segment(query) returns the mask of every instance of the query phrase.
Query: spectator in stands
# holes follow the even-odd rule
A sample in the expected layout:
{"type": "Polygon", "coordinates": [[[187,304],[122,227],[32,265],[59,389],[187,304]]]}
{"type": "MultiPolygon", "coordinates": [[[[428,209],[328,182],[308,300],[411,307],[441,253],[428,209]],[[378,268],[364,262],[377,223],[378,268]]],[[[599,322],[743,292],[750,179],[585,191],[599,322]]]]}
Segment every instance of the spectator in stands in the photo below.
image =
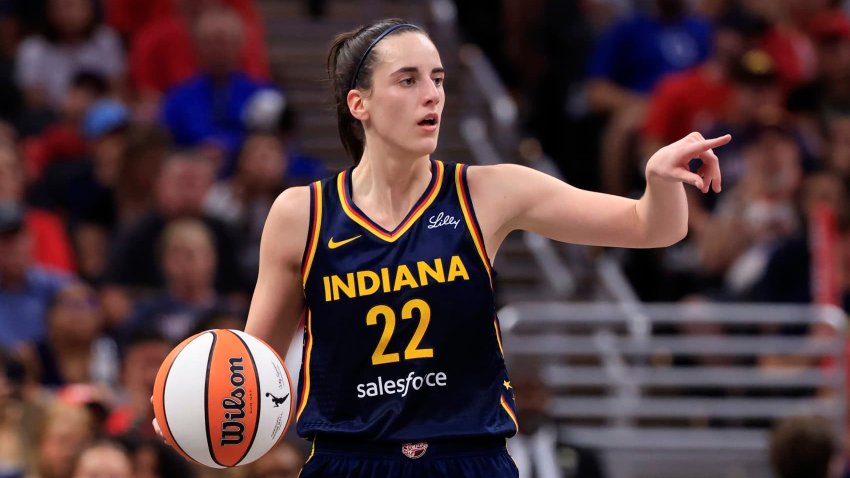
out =
{"type": "Polygon", "coordinates": [[[82,128],[91,156],[79,161],[61,161],[50,164],[39,182],[34,185],[30,198],[35,203],[60,212],[67,218],[68,226],[76,251],[80,276],[95,283],[102,278],[105,260],[104,251],[108,249],[107,239],[117,224],[115,197],[115,186],[125,143],[125,138],[130,119],[128,110],[122,103],[112,100],[101,100],[90,107],[83,120],[82,128]]]}
{"type": "Polygon", "coordinates": [[[81,405],[71,405],[57,400],[48,405],[36,439],[36,458],[33,466],[34,476],[41,478],[71,478],[75,458],[94,438],[96,434],[89,411],[81,405]]]}
{"type": "Polygon", "coordinates": [[[122,446],[117,443],[109,441],[102,441],[89,446],[80,453],[76,460],[71,478],[134,478],[133,467],[130,455],[122,446]]]}
{"type": "Polygon", "coordinates": [[[268,453],[246,467],[246,471],[245,478],[297,478],[303,465],[307,459],[307,455],[302,448],[294,443],[295,438],[285,438],[272,448],[268,453]]]}
{"type": "Polygon", "coordinates": [[[112,29],[100,23],[97,17],[94,0],[47,0],[46,27],[42,35],[32,36],[23,41],[18,49],[17,80],[24,93],[27,104],[32,109],[59,109],[74,75],[79,71],[86,70],[99,73],[116,86],[120,84],[125,71],[125,63],[122,45],[118,36],[112,29]]]}
{"type": "Polygon", "coordinates": [[[9,346],[40,339],[45,335],[44,315],[50,299],[68,279],[62,274],[35,266],[32,261],[32,240],[21,206],[15,203],[2,203],[0,207],[0,346],[9,346]]]}
{"type": "Polygon", "coordinates": [[[707,21],[690,13],[685,0],[656,0],[651,12],[638,12],[611,26],[600,38],[590,60],[587,87],[588,100],[592,109],[610,114],[603,137],[601,157],[602,187],[605,192],[621,195],[628,193],[621,165],[632,157],[630,143],[643,120],[647,97],[654,87],[665,75],[697,65],[708,58],[710,47],[710,26],[707,21]]]}
{"type": "Polygon", "coordinates": [[[792,417],[781,420],[773,429],[770,440],[769,452],[770,462],[777,478],[837,478],[841,476],[843,464],[840,447],[834,435],[833,423],[823,417],[792,417]]]}
{"type": "Polygon", "coordinates": [[[265,89],[256,93],[250,98],[243,111],[245,126],[250,135],[257,134],[265,134],[276,135],[282,143],[284,151],[286,169],[285,176],[289,185],[306,185],[326,177],[329,173],[322,160],[305,154],[301,151],[299,133],[298,114],[294,111],[290,101],[278,90],[265,89]]]}
{"type": "Polygon", "coordinates": [[[593,451],[567,443],[550,415],[551,391],[540,375],[540,365],[517,362],[510,365],[512,381],[504,383],[505,389],[513,392],[516,398],[516,415],[518,423],[518,433],[508,440],[508,447],[519,472],[519,477],[532,476],[540,478],[601,478],[605,475],[597,456],[593,451]]]}
{"type": "Polygon", "coordinates": [[[135,478],[192,478],[196,476],[195,469],[191,463],[181,456],[171,447],[166,444],[159,438],[150,437],[146,438],[132,434],[123,436],[120,440],[126,446],[130,453],[133,461],[135,478]]]}
{"type": "Polygon", "coordinates": [[[780,125],[764,125],[747,141],[743,151],[745,166],[744,172],[738,185],[726,191],[716,209],[697,238],[700,249],[700,257],[703,270],[723,276],[725,292],[728,298],[747,299],[753,288],[763,275],[770,256],[776,247],[799,230],[800,222],[796,212],[795,199],[802,180],[802,161],[800,148],[788,131],[780,125]]]}
{"type": "MultiPolygon", "coordinates": [[[[213,165],[193,152],[185,151],[172,154],[165,160],[156,182],[155,207],[119,234],[114,243],[109,262],[106,282],[111,286],[116,286],[128,292],[138,292],[163,289],[165,285],[164,277],[156,259],[156,243],[167,223],[177,218],[197,218],[202,220],[213,233],[217,256],[216,279],[216,290],[221,294],[238,293],[245,284],[236,260],[241,254],[241,243],[234,231],[223,221],[205,215],[203,211],[204,199],[212,186],[214,176],[213,165]]],[[[122,312],[110,309],[109,314],[118,313],[117,321],[126,318],[126,309],[122,312]]]]}
{"type": "Polygon", "coordinates": [[[141,299],[125,325],[125,329],[133,330],[143,327],[156,330],[175,343],[187,338],[199,323],[204,313],[224,306],[214,287],[215,273],[217,258],[213,235],[207,226],[199,219],[178,219],[168,223],[158,240],[159,261],[165,280],[164,290],[148,299],[141,299]]]}
{"type": "Polygon", "coordinates": [[[8,351],[0,347],[0,475],[10,478],[23,478],[26,465],[25,439],[24,430],[27,424],[24,419],[21,388],[23,384],[23,367],[17,359],[8,351]]]}
{"type": "Polygon", "coordinates": [[[155,379],[160,365],[174,345],[153,329],[139,329],[132,332],[122,345],[123,357],[121,364],[121,377],[123,395],[118,400],[106,422],[106,433],[112,437],[126,436],[139,438],[156,436],[151,424],[154,417],[150,399],[155,379]]]}
{"type": "Polygon", "coordinates": [[[204,67],[203,52],[196,47],[197,25],[201,17],[210,11],[226,9],[237,14],[243,26],[244,38],[240,50],[235,52],[237,65],[253,79],[257,81],[269,79],[270,74],[265,43],[263,22],[252,0],[172,0],[174,13],[154,20],[140,30],[132,41],[130,56],[131,77],[138,93],[136,116],[153,119],[158,111],[163,95],[171,89],[201,73],[204,67]]]}
{"type": "Polygon", "coordinates": [[[278,136],[270,133],[255,133],[248,136],[241,150],[235,174],[232,178],[220,181],[213,186],[205,200],[205,210],[211,217],[216,217],[233,225],[247,240],[247,247],[243,251],[243,256],[239,258],[243,268],[251,277],[255,277],[259,266],[259,245],[264,223],[272,204],[280,193],[287,187],[285,172],[288,160],[281,141],[278,136]]]}
{"type": "Polygon", "coordinates": [[[176,144],[185,147],[203,146],[217,151],[220,158],[219,171],[224,172],[232,171],[232,161],[244,138],[245,126],[243,119],[243,111],[250,98],[257,92],[270,86],[264,82],[254,80],[240,68],[239,61],[244,39],[244,27],[239,18],[233,11],[221,8],[204,11],[199,17],[194,28],[194,38],[201,66],[201,73],[175,87],[167,93],[162,110],[162,120],[174,137],[176,144]]]}
{"type": "Polygon", "coordinates": [[[825,143],[824,136],[830,132],[832,120],[850,114],[850,20],[844,11],[830,10],[812,18],[809,25],[811,34],[816,47],[817,75],[814,80],[792,91],[788,99],[788,109],[793,113],[800,129],[807,132],[806,138],[813,155],[822,156],[825,152],[825,143]]]}
{"type": "Polygon", "coordinates": [[[31,182],[39,179],[47,166],[56,161],[76,161],[84,158],[89,151],[82,133],[81,125],[86,114],[94,103],[105,98],[109,91],[109,85],[105,77],[97,73],[82,70],[74,76],[62,104],[57,121],[49,125],[39,134],[26,137],[20,142],[23,155],[26,175],[31,182]]]}
{"type": "Polygon", "coordinates": [[[81,282],[73,281],[61,288],[52,299],[46,314],[46,325],[47,331],[45,337],[31,345],[26,346],[22,351],[32,381],[54,389],[72,383],[95,383],[104,386],[116,386],[118,354],[116,344],[109,338],[103,335],[104,325],[102,314],[95,291],[89,286],[81,282]]]}
{"type": "Polygon", "coordinates": [[[171,140],[167,132],[156,124],[149,125],[131,125],[126,135],[126,142],[117,176],[115,192],[117,220],[120,228],[134,223],[147,212],[155,206],[155,188],[156,180],[162,165],[170,150],[171,140]]]}
{"type": "Polygon", "coordinates": [[[707,61],[692,69],[670,75],[661,81],[654,90],[648,104],[647,114],[642,131],[642,152],[651,151],[688,132],[703,130],[724,113],[732,95],[730,77],[733,69],[745,52],[753,49],[766,26],[763,20],[740,8],[731,8],[716,20],[713,40],[714,48],[713,54],[707,61]],[[698,96],[692,93],[699,90],[698,96]]]}
{"type": "MultiPolygon", "coordinates": [[[[63,222],[56,214],[41,208],[27,206],[24,210],[24,221],[31,237],[32,243],[32,255],[34,263],[40,266],[60,271],[71,272],[76,270],[74,254],[63,222]]],[[[23,204],[26,186],[26,181],[18,150],[11,144],[0,142],[0,203],[8,203],[23,204]]]]}

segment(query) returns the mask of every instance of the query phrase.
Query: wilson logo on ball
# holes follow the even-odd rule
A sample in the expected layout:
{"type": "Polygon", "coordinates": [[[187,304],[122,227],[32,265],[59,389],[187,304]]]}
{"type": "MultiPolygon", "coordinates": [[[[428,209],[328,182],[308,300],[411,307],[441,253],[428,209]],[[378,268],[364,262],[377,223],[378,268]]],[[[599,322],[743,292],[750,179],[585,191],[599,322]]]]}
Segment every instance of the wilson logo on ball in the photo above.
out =
{"type": "Polygon", "coordinates": [[[222,400],[222,406],[226,412],[224,414],[225,421],[222,424],[222,429],[221,446],[227,445],[242,444],[244,437],[244,432],[245,426],[241,420],[245,417],[245,403],[243,399],[245,395],[245,391],[242,387],[245,381],[242,371],[244,370],[242,357],[229,358],[230,368],[230,384],[235,388],[230,392],[230,396],[222,400]]]}

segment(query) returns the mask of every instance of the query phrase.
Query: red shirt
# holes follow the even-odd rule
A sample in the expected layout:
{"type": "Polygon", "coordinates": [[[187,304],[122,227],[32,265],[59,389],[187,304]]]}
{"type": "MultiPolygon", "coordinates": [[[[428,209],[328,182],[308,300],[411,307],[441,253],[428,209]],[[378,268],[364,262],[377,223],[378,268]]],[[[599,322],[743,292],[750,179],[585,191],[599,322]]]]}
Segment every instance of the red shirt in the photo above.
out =
{"type": "MultiPolygon", "coordinates": [[[[169,16],[154,20],[141,29],[132,41],[129,59],[130,75],[136,90],[164,92],[171,87],[184,81],[199,72],[198,63],[191,36],[185,20],[176,16],[169,16]]],[[[247,16],[240,11],[245,27],[245,41],[241,69],[254,79],[269,79],[269,71],[263,27],[259,15],[247,16]]]]}
{"type": "Polygon", "coordinates": [[[35,209],[28,209],[24,218],[28,230],[32,238],[34,259],[37,264],[44,267],[72,273],[76,270],[73,251],[63,223],[58,216],[46,211],[35,209]]]}
{"type": "Polygon", "coordinates": [[[709,78],[704,67],[697,67],[692,69],[670,75],[661,81],[652,94],[649,103],[648,110],[642,132],[645,138],[657,140],[665,144],[673,142],[694,131],[704,130],[726,111],[728,104],[732,97],[732,86],[726,81],[719,81],[709,78]]]}

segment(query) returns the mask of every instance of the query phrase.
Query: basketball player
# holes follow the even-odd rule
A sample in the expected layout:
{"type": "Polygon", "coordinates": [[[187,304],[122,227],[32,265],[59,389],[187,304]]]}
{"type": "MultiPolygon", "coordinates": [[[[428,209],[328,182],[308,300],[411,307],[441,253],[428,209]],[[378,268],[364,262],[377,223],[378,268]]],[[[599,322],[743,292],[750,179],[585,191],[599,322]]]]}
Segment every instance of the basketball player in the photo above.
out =
{"type": "Polygon", "coordinates": [[[728,143],[730,136],[704,140],[697,132],[659,150],[646,164],[647,189],[639,201],[580,190],[544,174],[514,164],[470,167],[442,162],[429,156],[436,148],[445,99],[443,84],[446,74],[434,44],[423,30],[398,20],[384,20],[336,37],[327,62],[336,100],[340,136],[355,165],[332,178],[283,192],[270,210],[262,238],[259,275],[245,331],[269,342],[284,356],[301,316],[306,311],[303,359],[296,408],[298,434],[313,441],[313,450],[300,477],[515,477],[518,472],[505,448],[505,438],[517,432],[513,392],[505,367],[494,298],[492,261],[507,233],[520,228],[563,242],[622,247],[665,247],[685,236],[688,213],[683,182],[705,191],[720,191],[719,161],[711,149],[728,143]],[[694,157],[705,163],[696,175],[686,165],[694,157]]]}

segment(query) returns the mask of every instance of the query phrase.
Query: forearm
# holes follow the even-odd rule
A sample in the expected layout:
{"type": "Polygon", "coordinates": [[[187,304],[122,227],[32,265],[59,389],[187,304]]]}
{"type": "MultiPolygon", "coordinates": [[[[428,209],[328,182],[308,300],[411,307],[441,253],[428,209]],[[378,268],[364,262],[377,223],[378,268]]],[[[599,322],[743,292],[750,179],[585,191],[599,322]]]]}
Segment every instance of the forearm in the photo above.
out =
{"type": "Polygon", "coordinates": [[[646,189],[644,195],[636,204],[635,208],[639,226],[643,236],[644,247],[666,247],[679,241],[687,235],[688,225],[688,205],[683,183],[662,178],[648,172],[646,189]]]}

